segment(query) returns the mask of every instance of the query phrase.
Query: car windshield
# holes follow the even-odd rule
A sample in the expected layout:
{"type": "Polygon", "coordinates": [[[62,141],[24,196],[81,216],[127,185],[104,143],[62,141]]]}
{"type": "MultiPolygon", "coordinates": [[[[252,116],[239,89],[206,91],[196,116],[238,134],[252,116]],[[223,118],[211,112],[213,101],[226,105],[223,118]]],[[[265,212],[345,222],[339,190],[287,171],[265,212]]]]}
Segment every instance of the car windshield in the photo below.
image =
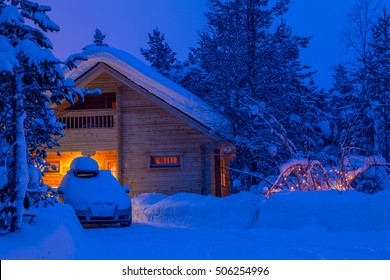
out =
{"type": "Polygon", "coordinates": [[[94,177],[98,175],[98,171],[74,171],[74,175],[77,177],[82,178],[89,178],[94,177]]]}

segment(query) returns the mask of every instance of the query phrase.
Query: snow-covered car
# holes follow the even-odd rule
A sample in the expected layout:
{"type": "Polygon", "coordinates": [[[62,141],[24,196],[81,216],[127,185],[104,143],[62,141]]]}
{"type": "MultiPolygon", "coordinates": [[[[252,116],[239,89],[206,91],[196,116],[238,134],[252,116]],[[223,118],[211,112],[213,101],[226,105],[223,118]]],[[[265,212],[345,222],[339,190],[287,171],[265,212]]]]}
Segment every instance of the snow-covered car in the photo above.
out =
{"type": "Polygon", "coordinates": [[[94,159],[87,157],[78,157],[73,160],[70,166],[70,169],[63,178],[58,189],[58,198],[60,202],[72,205],[79,220],[83,224],[95,224],[118,223],[122,226],[130,226],[132,221],[132,207],[131,200],[129,195],[130,187],[122,187],[116,178],[112,175],[110,170],[99,170],[98,164],[94,159]]]}

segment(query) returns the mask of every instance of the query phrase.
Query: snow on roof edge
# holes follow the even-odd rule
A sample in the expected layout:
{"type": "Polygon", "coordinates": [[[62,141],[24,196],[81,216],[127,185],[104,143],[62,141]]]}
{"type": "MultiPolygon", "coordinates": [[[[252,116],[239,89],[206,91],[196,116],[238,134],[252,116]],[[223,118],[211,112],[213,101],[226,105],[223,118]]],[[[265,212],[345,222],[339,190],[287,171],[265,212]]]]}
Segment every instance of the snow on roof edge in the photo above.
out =
{"type": "Polygon", "coordinates": [[[116,48],[108,47],[99,47],[97,46],[88,48],[81,53],[89,59],[85,61],[79,62],[76,69],[65,71],[65,75],[75,80],[80,77],[92,68],[99,63],[104,63],[120,73],[128,79],[167,103],[198,122],[209,129],[210,134],[216,134],[220,136],[228,132],[228,121],[220,114],[209,105],[201,99],[177,84],[157,72],[132,55],[116,48]]]}

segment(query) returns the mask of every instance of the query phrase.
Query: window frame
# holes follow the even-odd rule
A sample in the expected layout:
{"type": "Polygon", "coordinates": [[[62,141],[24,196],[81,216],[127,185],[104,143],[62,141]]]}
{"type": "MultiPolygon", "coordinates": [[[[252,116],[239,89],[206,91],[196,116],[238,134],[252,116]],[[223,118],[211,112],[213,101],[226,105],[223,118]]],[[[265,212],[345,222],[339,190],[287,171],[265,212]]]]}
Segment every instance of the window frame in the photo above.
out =
{"type": "Polygon", "coordinates": [[[148,169],[151,170],[158,170],[165,169],[174,170],[183,169],[183,157],[182,153],[150,153],[148,157],[148,169]],[[152,164],[152,158],[154,157],[177,157],[179,160],[179,164],[152,164]]]}

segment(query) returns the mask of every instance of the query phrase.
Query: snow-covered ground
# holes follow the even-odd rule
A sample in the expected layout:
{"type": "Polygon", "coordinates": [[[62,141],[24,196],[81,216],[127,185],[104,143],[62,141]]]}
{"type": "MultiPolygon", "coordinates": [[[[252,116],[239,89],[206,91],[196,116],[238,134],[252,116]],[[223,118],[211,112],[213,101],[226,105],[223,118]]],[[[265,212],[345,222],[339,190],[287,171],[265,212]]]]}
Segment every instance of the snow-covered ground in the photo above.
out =
{"type": "Polygon", "coordinates": [[[133,198],[133,224],[130,228],[106,227],[82,229],[70,207],[58,204],[53,207],[35,210],[38,216],[33,224],[23,223],[23,229],[15,233],[0,237],[0,259],[7,259],[288,259],[390,259],[390,191],[383,191],[374,195],[368,195],[352,191],[340,193],[333,191],[319,192],[290,192],[278,193],[266,201],[261,196],[243,192],[226,198],[220,198],[183,193],[170,196],[158,194],[143,194],[133,198]]]}

